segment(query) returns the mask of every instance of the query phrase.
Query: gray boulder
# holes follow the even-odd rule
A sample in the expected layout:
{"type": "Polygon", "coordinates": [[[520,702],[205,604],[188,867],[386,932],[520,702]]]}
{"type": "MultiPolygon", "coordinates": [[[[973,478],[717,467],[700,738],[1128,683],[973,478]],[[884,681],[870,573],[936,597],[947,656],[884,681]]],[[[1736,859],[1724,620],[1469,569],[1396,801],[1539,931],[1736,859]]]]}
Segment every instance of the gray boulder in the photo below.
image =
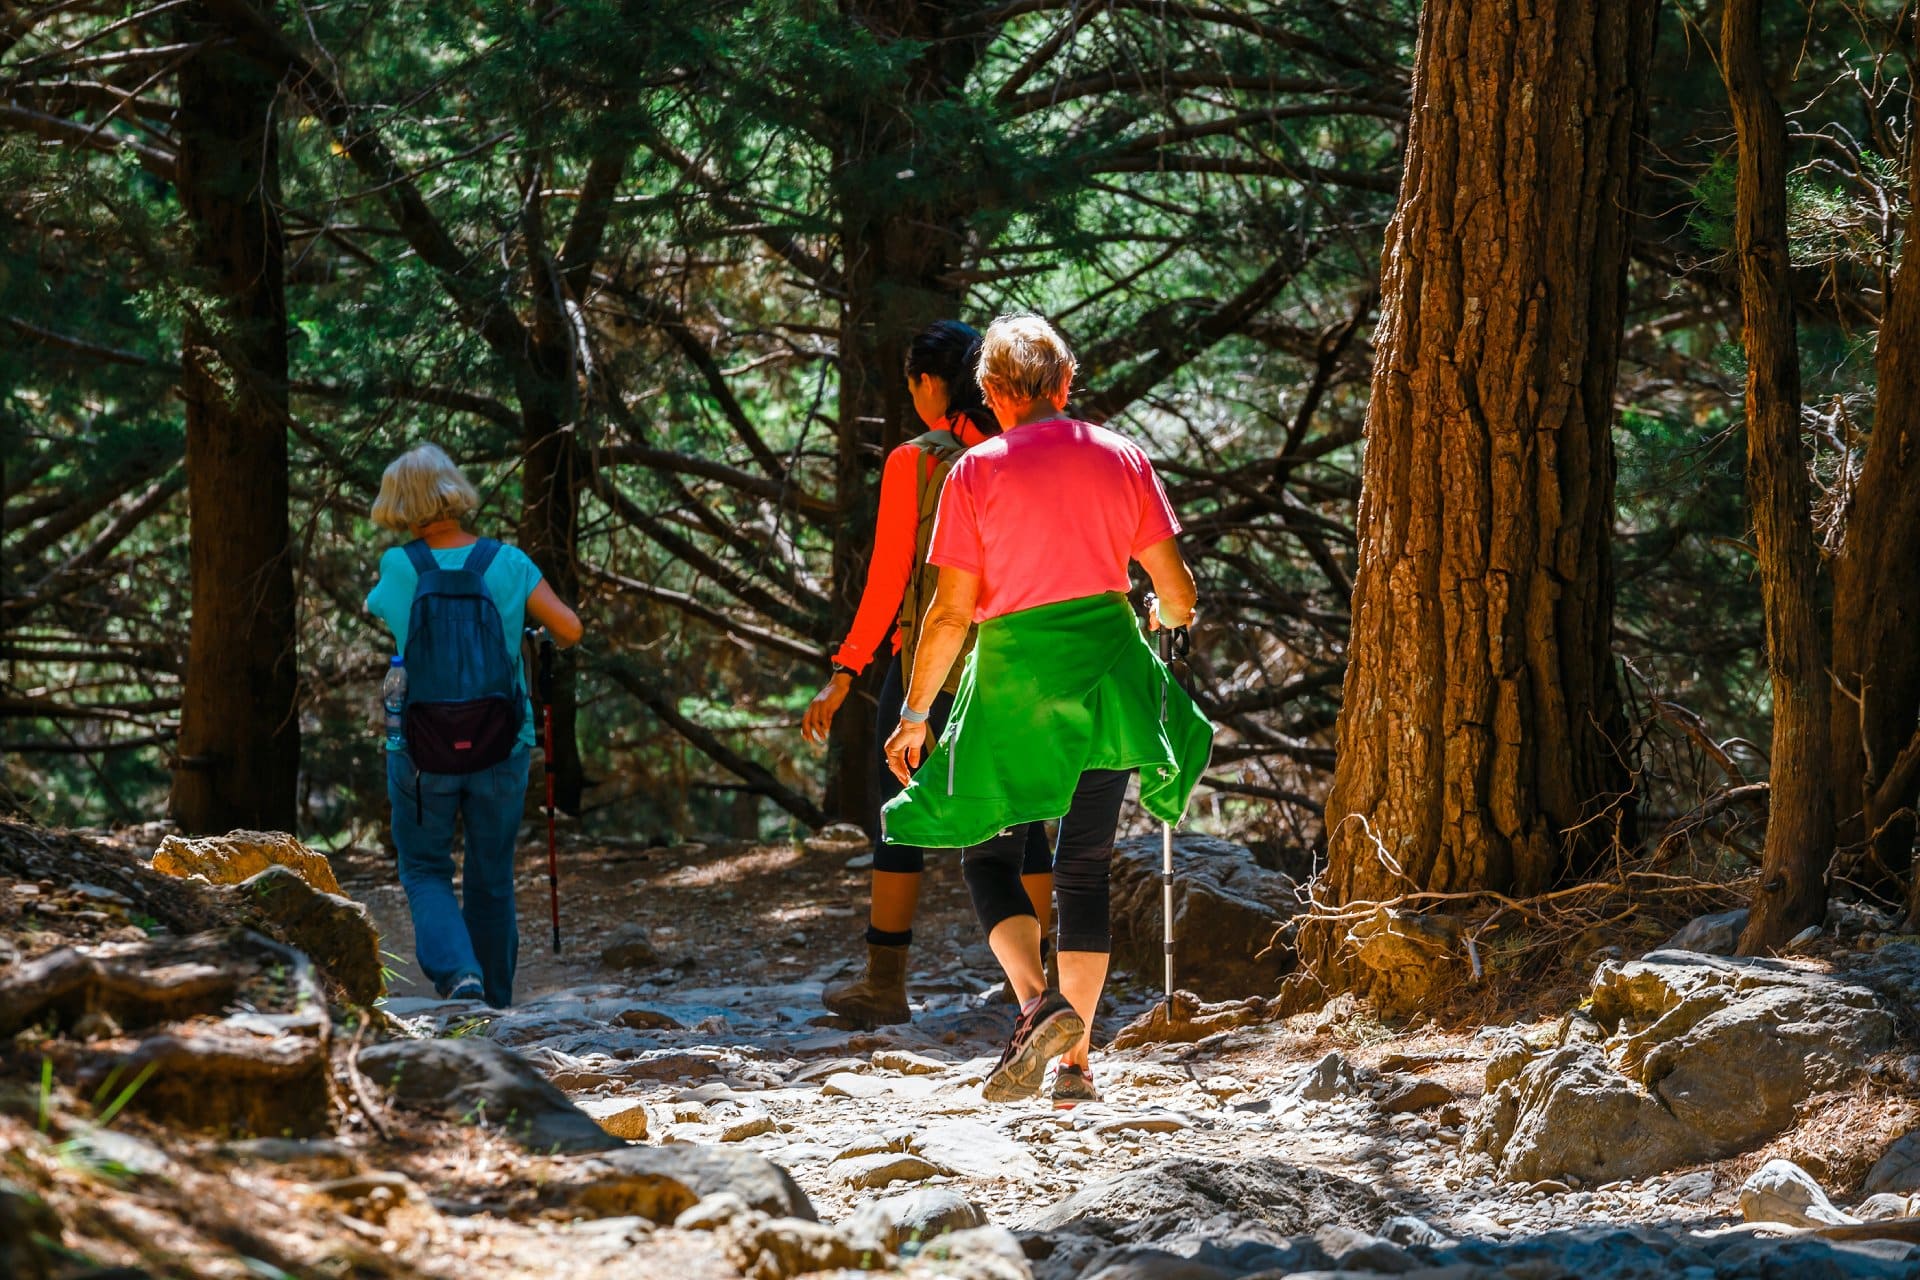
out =
{"type": "Polygon", "coordinates": [[[1746,926],[1751,912],[1747,909],[1741,908],[1697,917],[1681,928],[1658,949],[1665,951],[1688,951],[1706,954],[1729,956],[1735,952],[1740,934],[1746,926]]]}
{"type": "Polygon", "coordinates": [[[624,1147],[568,1163],[569,1182],[559,1193],[564,1202],[602,1216],[636,1215],[667,1223],[706,1198],[725,1192],[738,1197],[748,1209],[777,1218],[817,1221],[817,1215],[806,1195],[784,1168],[748,1151],[736,1148],[677,1143],[659,1147],[624,1147]]]}
{"type": "Polygon", "coordinates": [[[583,1112],[520,1055],[500,1045],[476,1038],[387,1042],[367,1049],[359,1055],[360,1070],[387,1090],[397,1104],[417,1110],[501,1128],[523,1146],[537,1152],[574,1152],[602,1150],[623,1145],[583,1112]]]}
{"type": "Polygon", "coordinates": [[[1798,1104],[1813,1093],[1847,1086],[1864,1074],[1871,1058],[1893,1046],[1896,1026],[1892,1012],[1869,988],[1779,960],[1719,958],[1679,952],[1654,952],[1636,962],[1603,965],[1594,980],[1592,1010],[1595,1020],[1613,1032],[1620,1069],[1656,1094],[1677,1118],[1712,1140],[1716,1153],[1729,1152],[1777,1134],[1794,1122],[1798,1104]]]}
{"type": "Polygon", "coordinates": [[[1486,1154],[1503,1177],[1527,1181],[1575,1176],[1592,1181],[1645,1176],[1682,1164],[1723,1156],[1763,1141],[1794,1124],[1799,1104],[1816,1092],[1846,1087],[1863,1076],[1872,1058],[1893,1044],[1895,1021],[1886,1002],[1865,985],[1779,960],[1719,958],[1691,952],[1659,951],[1633,962],[1602,964],[1594,980],[1590,1018],[1568,1019],[1560,1049],[1528,1061],[1516,1076],[1505,1075],[1523,1059],[1518,1051],[1503,1055],[1464,1144],[1468,1154],[1486,1154]]]}
{"type": "Polygon", "coordinates": [[[1838,1210],[1813,1178],[1793,1162],[1777,1158],[1768,1161],[1743,1183],[1739,1196],[1743,1217],[1750,1222],[1778,1222],[1801,1227],[1845,1226],[1859,1220],[1838,1210]]]}
{"type": "Polygon", "coordinates": [[[1920,1129],[1904,1135],[1891,1143],[1876,1162],[1865,1179],[1864,1190],[1869,1193],[1893,1192],[1906,1194],[1920,1192],[1920,1129]]]}
{"type": "Polygon", "coordinates": [[[1613,1068],[1600,1047],[1575,1043],[1541,1056],[1485,1098],[1462,1142],[1466,1153],[1491,1156],[1501,1177],[1522,1183],[1575,1176],[1591,1184],[1642,1175],[1703,1159],[1711,1147],[1707,1139],[1677,1119],[1648,1091],[1613,1068]]]}
{"type": "MultiPolygon", "coordinates": [[[[1299,910],[1295,882],[1284,874],[1261,867],[1246,847],[1206,835],[1175,835],[1174,968],[1177,984],[1207,1000],[1224,1000],[1275,991],[1287,963],[1286,957],[1268,950],[1279,927],[1299,910]]],[[[1162,844],[1160,836],[1128,838],[1116,843],[1111,866],[1111,914],[1115,964],[1149,976],[1160,975],[1163,963],[1162,844]]]]}
{"type": "Polygon", "coordinates": [[[1325,1222],[1339,1221],[1363,1230],[1377,1230],[1392,1214],[1375,1190],[1354,1181],[1266,1156],[1228,1163],[1197,1159],[1173,1159],[1145,1165],[1086,1188],[1047,1209],[1027,1226],[1042,1233],[1072,1226],[1117,1243],[1146,1243],[1198,1232],[1222,1215],[1259,1222],[1266,1231],[1284,1235],[1304,1233],[1325,1222]]]}

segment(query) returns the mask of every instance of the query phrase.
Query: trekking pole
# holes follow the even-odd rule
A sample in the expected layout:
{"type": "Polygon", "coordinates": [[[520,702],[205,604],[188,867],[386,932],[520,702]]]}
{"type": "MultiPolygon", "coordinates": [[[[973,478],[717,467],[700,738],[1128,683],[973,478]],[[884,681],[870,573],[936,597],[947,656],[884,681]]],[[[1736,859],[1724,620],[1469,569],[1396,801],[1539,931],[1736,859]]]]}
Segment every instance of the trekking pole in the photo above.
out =
{"type": "MultiPolygon", "coordinates": [[[[1162,872],[1164,979],[1167,1022],[1171,1025],[1174,1011],[1174,893],[1173,824],[1163,819],[1163,863],[1162,872]]],[[[1172,679],[1171,665],[1176,657],[1185,653],[1189,640],[1187,627],[1169,628],[1163,625],[1159,629],[1159,656],[1172,679]]],[[[1164,682],[1161,687],[1160,719],[1164,727],[1168,713],[1168,691],[1164,682]]],[[[1148,598],[1149,614],[1157,617],[1157,598],[1150,594],[1148,598]]]]}
{"type": "Polygon", "coordinates": [[[548,842],[548,858],[553,952],[557,956],[561,951],[561,940],[556,827],[552,757],[553,751],[553,721],[552,700],[554,680],[555,644],[550,634],[543,627],[537,632],[538,668],[537,682],[543,711],[543,772],[544,776],[548,842]]]}

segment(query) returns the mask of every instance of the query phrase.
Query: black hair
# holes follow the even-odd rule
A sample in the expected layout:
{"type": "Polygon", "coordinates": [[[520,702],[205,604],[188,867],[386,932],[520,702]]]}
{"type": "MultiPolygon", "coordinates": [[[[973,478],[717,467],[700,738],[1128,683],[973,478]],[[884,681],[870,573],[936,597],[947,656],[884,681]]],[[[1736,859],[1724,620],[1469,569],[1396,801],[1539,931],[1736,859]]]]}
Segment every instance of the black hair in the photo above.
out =
{"type": "Polygon", "coordinates": [[[997,435],[1000,429],[997,421],[985,402],[976,375],[983,336],[970,326],[957,320],[939,320],[919,332],[910,342],[905,361],[905,373],[910,378],[927,375],[941,379],[947,387],[949,397],[948,416],[965,415],[985,435],[997,435]]]}

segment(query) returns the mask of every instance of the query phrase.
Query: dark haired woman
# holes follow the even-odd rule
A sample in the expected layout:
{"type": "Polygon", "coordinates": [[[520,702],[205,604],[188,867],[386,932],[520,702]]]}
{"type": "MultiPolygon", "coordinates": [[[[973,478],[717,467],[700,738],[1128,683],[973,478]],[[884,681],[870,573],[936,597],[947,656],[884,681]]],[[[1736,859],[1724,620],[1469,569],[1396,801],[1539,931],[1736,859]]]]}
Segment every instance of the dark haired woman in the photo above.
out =
{"type": "MultiPolygon", "coordinates": [[[[959,321],[942,320],[919,332],[910,344],[904,367],[914,408],[928,430],[897,447],[887,458],[881,481],[874,545],[861,601],[847,637],[832,658],[833,675],[808,706],[801,729],[809,741],[824,742],[837,712],[883,642],[889,645],[888,666],[878,699],[877,720],[883,738],[898,721],[920,620],[932,598],[936,572],[926,563],[935,514],[946,473],[963,452],[1001,430],[981,396],[975,373],[981,334],[959,321]]],[[[882,841],[875,848],[865,974],[825,989],[823,1004],[863,1029],[910,1021],[905,972],[924,865],[924,849],[882,841]]],[[[1049,920],[1052,891],[1050,850],[1036,823],[1025,845],[1021,879],[1041,923],[1049,920]]],[[[960,669],[956,663],[953,682],[938,695],[931,712],[936,735],[945,722],[960,669]]],[[[881,769],[882,803],[901,790],[891,773],[881,769]]]]}

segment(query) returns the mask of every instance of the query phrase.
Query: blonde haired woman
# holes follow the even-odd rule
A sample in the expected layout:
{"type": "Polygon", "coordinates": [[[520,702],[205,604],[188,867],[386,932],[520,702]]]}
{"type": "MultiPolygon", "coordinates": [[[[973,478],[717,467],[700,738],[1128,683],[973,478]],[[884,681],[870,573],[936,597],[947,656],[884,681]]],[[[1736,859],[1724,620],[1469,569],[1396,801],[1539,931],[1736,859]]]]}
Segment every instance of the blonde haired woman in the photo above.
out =
{"type": "Polygon", "coordinates": [[[475,488],[440,447],[426,443],[398,457],[387,467],[371,515],[376,524],[412,539],[385,552],[366,605],[393,633],[395,651],[410,658],[407,740],[388,752],[388,786],[400,879],[408,899],[419,967],[442,997],[483,1000],[496,1008],[510,1005],[519,946],[512,871],[535,735],[519,643],[526,617],[545,627],[561,646],[572,646],[583,634],[578,617],[556,595],[524,551],[468,532],[464,523],[480,504],[475,488]],[[414,700],[435,682],[455,678],[435,669],[449,642],[489,656],[511,682],[508,705],[487,709],[506,735],[491,747],[483,743],[478,767],[469,768],[457,756],[471,741],[437,741],[428,716],[415,714],[414,700]],[[455,897],[452,846],[457,818],[465,827],[461,894],[455,897]],[[437,612],[421,603],[446,598],[459,607],[437,612]],[[434,629],[432,648],[413,629],[423,622],[434,629]],[[447,636],[447,628],[461,626],[473,634],[447,636]],[[461,599],[463,581],[477,588],[461,599]]]}
{"type": "Polygon", "coordinates": [[[1127,598],[1130,560],[1141,564],[1159,596],[1150,626],[1185,627],[1196,602],[1195,584],[1175,541],[1180,525],[1144,451],[1118,434],[1065,414],[1076,362],[1065,341],[1043,317],[1022,314],[1000,318],[986,331],[979,363],[979,386],[1004,431],[956,462],[942,491],[928,560],[940,570],[898,725],[885,745],[889,766],[906,789],[882,811],[887,837],[925,847],[964,847],[962,869],[988,942],[1022,1005],[1015,1031],[982,1092],[989,1101],[1015,1101],[1038,1093],[1049,1060],[1061,1058],[1052,1089],[1056,1107],[1094,1100],[1089,1033],[1105,980],[1109,953],[1109,865],[1117,823],[1130,776],[1139,770],[1141,804],[1159,818],[1177,820],[1207,763],[1212,727],[1168,675],[1144,639],[1127,598]],[[1032,823],[1060,819],[1054,864],[1060,990],[1049,988],[1040,957],[1041,926],[1018,879],[1020,850],[1032,823]],[[930,707],[971,626],[977,633],[946,729],[923,770],[930,707]]]}

